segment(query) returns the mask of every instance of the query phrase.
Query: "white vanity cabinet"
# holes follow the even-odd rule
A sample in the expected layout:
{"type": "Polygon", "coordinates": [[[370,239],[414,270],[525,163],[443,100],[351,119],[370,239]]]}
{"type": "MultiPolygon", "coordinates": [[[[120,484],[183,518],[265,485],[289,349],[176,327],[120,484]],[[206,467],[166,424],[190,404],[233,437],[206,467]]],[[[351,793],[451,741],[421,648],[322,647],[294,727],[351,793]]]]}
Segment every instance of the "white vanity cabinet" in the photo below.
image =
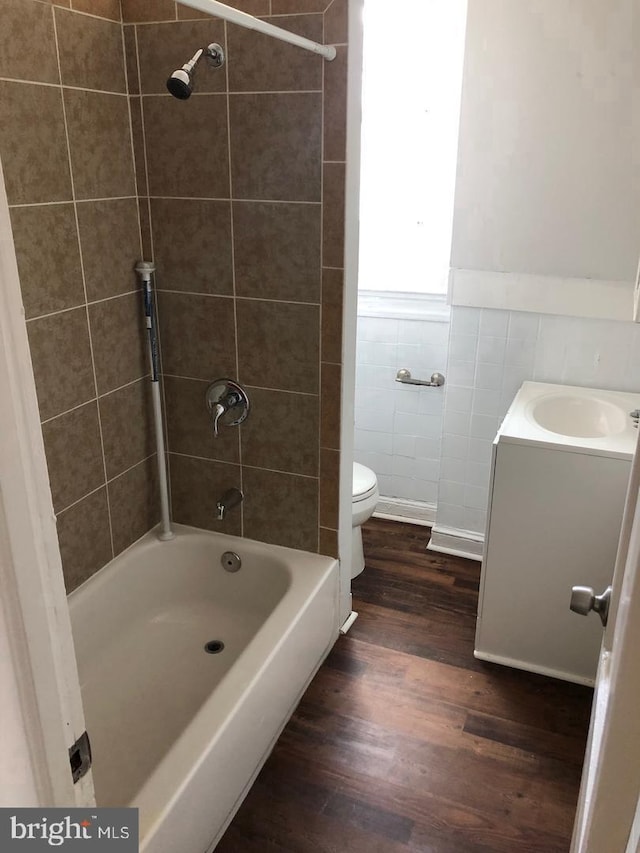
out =
{"type": "Polygon", "coordinates": [[[493,444],[489,514],[481,579],[475,650],[476,657],[589,685],[594,681],[603,629],[598,615],[579,616],[568,609],[573,585],[591,586],[599,595],[611,582],[632,456],[637,436],[628,412],[640,406],[640,395],[597,391],[527,382],[523,385],[508,412],[493,444]],[[587,393],[605,406],[618,406],[620,418],[613,409],[603,415],[598,406],[581,405],[580,400],[587,393]],[[541,423],[564,430],[565,434],[546,429],[541,423]]]}

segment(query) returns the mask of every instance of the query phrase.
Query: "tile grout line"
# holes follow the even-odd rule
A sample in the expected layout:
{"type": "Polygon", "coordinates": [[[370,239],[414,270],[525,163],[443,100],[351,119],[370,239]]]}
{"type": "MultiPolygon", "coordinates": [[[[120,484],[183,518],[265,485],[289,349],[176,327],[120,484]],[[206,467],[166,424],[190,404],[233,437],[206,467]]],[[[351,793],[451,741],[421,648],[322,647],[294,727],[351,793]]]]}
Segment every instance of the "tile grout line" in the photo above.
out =
{"type": "MultiPolygon", "coordinates": [[[[473,415],[473,409],[475,396],[477,389],[477,384],[479,349],[481,339],[480,328],[482,321],[482,314],[479,319],[478,332],[475,343],[473,363],[474,363],[471,408],[468,429],[465,436],[465,456],[464,458],[465,470],[470,460],[471,424],[471,418],[473,415]]],[[[451,345],[452,326],[450,323],[448,349],[451,345]]],[[[444,424],[445,410],[443,406],[442,422],[443,420],[443,437],[444,435],[444,424]]],[[[504,379],[504,370],[503,372],[501,384],[504,379]]],[[[467,485],[465,481],[465,496],[467,485]]],[[[463,506],[465,499],[463,496],[463,506]]]]}
{"type": "MultiPolygon", "coordinates": [[[[229,190],[230,198],[229,204],[232,277],[233,299],[234,325],[235,360],[236,366],[236,380],[240,382],[239,338],[238,321],[237,282],[236,272],[233,194],[232,161],[232,146],[229,83],[229,43],[228,22],[224,20],[224,35],[227,61],[225,63],[227,134],[229,190]]],[[[237,438],[238,444],[238,454],[240,470],[240,490],[244,496],[244,484],[242,454],[242,428],[240,428],[237,438]]],[[[245,509],[243,500],[240,505],[240,524],[241,536],[245,536],[245,509]]]]}
{"type": "MultiPolygon", "coordinates": [[[[26,203],[14,203],[8,205],[9,209],[18,209],[36,207],[41,207],[58,205],[73,204],[73,200],[69,199],[62,199],[57,201],[26,203]]],[[[76,204],[83,204],[99,202],[131,200],[137,200],[137,196],[133,195],[124,196],[97,198],[76,199],[76,204]]]]}
{"type": "MultiPolygon", "coordinates": [[[[134,139],[132,109],[132,95],[130,92],[130,87],[127,44],[125,39],[124,28],[125,27],[121,26],[121,37],[123,53],[123,59],[125,70],[125,78],[127,94],[127,101],[129,121],[131,156],[134,173],[134,178],[136,190],[136,194],[134,197],[136,201],[136,213],[139,231],[139,239],[140,259],[143,260],[142,225],[140,215],[140,207],[139,203],[140,191],[136,166],[135,146],[134,139]]],[[[134,29],[134,45],[136,42],[136,32],[134,29]]],[[[136,64],[136,72],[139,78],[139,71],[136,64]]],[[[140,103],[140,112],[143,109],[140,103]]],[[[136,62],[137,60],[137,49],[136,51],[136,62]]],[[[139,87],[139,79],[138,80],[138,89],[139,87]]]]}
{"type": "Polygon", "coordinates": [[[75,86],[59,83],[53,83],[45,81],[20,79],[21,78],[0,77],[0,82],[14,83],[26,85],[42,86],[48,88],[60,88],[63,90],[80,91],[84,92],[121,97],[127,97],[126,91],[124,92],[75,86]]]}
{"type": "Polygon", "coordinates": [[[57,520],[60,515],[73,508],[82,502],[98,492],[103,488],[107,493],[107,486],[106,482],[88,492],[80,498],[66,506],[62,509],[55,511],[54,514],[57,520]]]}
{"type": "MultiPolygon", "coordinates": [[[[140,114],[142,145],[143,149],[142,153],[145,173],[144,178],[146,186],[142,188],[147,200],[150,233],[151,229],[150,189],[149,182],[149,174],[146,139],[146,130],[144,108],[144,102],[141,94],[129,97],[140,97],[140,114]]],[[[136,69],[138,80],[138,89],[141,90],[142,86],[138,39],[138,31],[137,26],[134,26],[134,42],[136,58],[136,69]]],[[[152,250],[153,252],[153,241],[151,236],[152,250]]]]}
{"type": "MultiPolygon", "coordinates": [[[[210,21],[212,16],[202,13],[202,17],[198,18],[167,18],[155,20],[133,21],[122,21],[122,26],[133,26],[137,25],[148,26],[154,26],[160,24],[169,24],[179,22],[197,22],[210,21]]],[[[269,13],[254,16],[262,20],[269,17],[278,18],[303,17],[320,17],[325,12],[306,12],[302,11],[296,12],[290,12],[272,13],[272,0],[268,0],[269,4],[269,13]]],[[[101,20],[109,20],[115,22],[111,19],[105,18],[101,20]]],[[[59,7],[63,9],[69,7],[59,7]]]]}
{"type": "MultiPolygon", "coordinates": [[[[319,413],[317,438],[318,470],[317,513],[316,552],[320,551],[321,502],[322,480],[321,476],[322,468],[322,443],[321,439],[323,402],[322,397],[322,339],[323,317],[324,278],[322,271],[324,256],[324,220],[325,216],[324,195],[324,148],[325,126],[325,78],[327,62],[322,62],[322,84],[320,134],[320,195],[321,199],[320,220],[320,302],[318,322],[318,383],[319,413]]],[[[325,16],[323,12],[322,17],[322,43],[325,43],[325,16]]]]}
{"type": "Polygon", "coordinates": [[[122,385],[105,392],[99,395],[98,399],[102,399],[132,386],[137,383],[145,380],[150,377],[150,373],[145,373],[145,374],[134,379],[122,385]]]}
{"type": "Polygon", "coordinates": [[[72,413],[92,403],[97,403],[98,397],[95,396],[83,402],[53,416],[41,420],[41,426],[43,426],[72,413]]]}
{"type": "MultiPolygon", "coordinates": [[[[78,9],[72,8],[68,6],[63,6],[55,1],[49,4],[53,7],[80,15],[105,22],[107,22],[118,25],[122,24],[122,20],[115,20],[111,18],[100,16],[93,13],[78,9]]],[[[45,5],[47,5],[46,0],[45,1],[45,5]]]]}
{"type": "MultiPolygon", "coordinates": [[[[272,468],[255,465],[251,465],[244,463],[244,467],[251,470],[264,471],[271,473],[280,474],[293,477],[298,477],[306,480],[319,481],[318,475],[304,474],[272,468]]],[[[222,464],[240,468],[241,466],[239,462],[234,462],[219,458],[199,456],[197,455],[172,451],[172,455],[182,458],[194,459],[200,461],[218,464],[222,464]]]]}
{"type": "Polygon", "coordinates": [[[61,509],[55,512],[56,517],[78,505],[81,502],[95,494],[99,491],[104,488],[108,496],[108,485],[114,482],[139,466],[146,463],[155,456],[155,450],[154,452],[118,473],[102,484],[88,492],[78,499],[61,509]]]}
{"type": "MultiPolygon", "coordinates": [[[[115,557],[113,526],[107,479],[107,470],[104,445],[104,440],[100,407],[97,401],[99,395],[93,341],[90,322],[87,295],[86,277],[79,223],[71,153],[71,147],[68,127],[66,106],[62,84],[60,87],[60,97],[61,97],[67,149],[71,189],[77,236],[79,248],[80,263],[85,301],[85,311],[96,400],[96,408],[99,430],[108,515],[111,550],[111,557],[115,557]]],[[[61,83],[62,83],[62,72],[58,39],[56,17],[52,10],[53,20],[53,29],[57,60],[61,83]]]]}
{"type": "Polygon", "coordinates": [[[100,299],[89,301],[76,305],[28,318],[25,321],[27,324],[44,319],[46,319],[86,307],[97,305],[136,294],[138,292],[137,289],[100,299]]]}
{"type": "Polygon", "coordinates": [[[90,398],[66,410],[48,418],[42,419],[41,425],[47,424],[55,420],[71,413],[91,403],[96,403],[100,400],[112,395],[148,378],[150,374],[144,375],[124,384],[101,394],[90,398]]]}
{"type": "Polygon", "coordinates": [[[155,449],[154,451],[142,459],[124,469],[117,474],[110,478],[107,482],[108,484],[112,483],[116,480],[124,476],[136,468],[146,463],[156,455],[155,449]]]}
{"type": "MultiPolygon", "coordinates": [[[[170,450],[167,408],[166,403],[167,399],[164,378],[162,343],[160,323],[159,289],[157,285],[157,270],[153,277],[153,284],[155,288],[154,300],[157,329],[159,368],[159,377],[161,396],[161,405],[165,451],[165,468],[167,484],[170,520],[173,520],[173,509],[171,479],[171,467],[169,461],[169,454],[170,450]]],[[[142,84],[138,36],[138,29],[137,24],[134,29],[135,41],[136,64],[140,94],[140,106],[141,136],[142,142],[146,189],[146,199],[151,257],[155,261],[155,249],[153,223],[151,211],[151,202],[149,176],[149,168],[147,150],[147,141],[144,102],[141,94],[142,84]]]]}
{"type": "MultiPolygon", "coordinates": [[[[253,96],[257,95],[261,96],[270,95],[322,95],[322,89],[292,89],[290,90],[262,90],[218,92],[214,91],[208,92],[203,92],[193,91],[190,97],[200,98],[209,97],[222,97],[226,95],[235,96],[253,96]]],[[[172,96],[169,92],[147,92],[140,95],[143,98],[161,98],[169,100],[172,96]]],[[[123,94],[121,93],[112,93],[115,94],[123,94]]],[[[102,90],[95,90],[100,92],[102,90]]]]}
{"type": "MultiPolygon", "coordinates": [[[[319,394],[317,393],[294,390],[268,387],[264,387],[253,383],[247,383],[246,387],[262,391],[268,391],[276,393],[290,394],[295,395],[315,398],[319,398],[319,394]]],[[[166,373],[167,378],[204,383],[209,383],[210,379],[203,379],[199,377],[191,377],[178,374],[166,373]]]]}
{"type": "Polygon", "coordinates": [[[303,302],[291,300],[275,299],[269,299],[262,297],[256,297],[240,295],[236,296],[232,294],[220,294],[192,291],[175,290],[167,288],[161,287],[160,290],[165,293],[189,296],[199,296],[214,299],[237,299],[238,301],[257,302],[276,303],[280,304],[319,307],[321,302],[303,302]]]}
{"type": "Polygon", "coordinates": [[[239,462],[222,459],[215,457],[207,457],[186,453],[182,453],[178,451],[171,451],[171,454],[177,457],[184,458],[193,459],[201,461],[232,466],[236,469],[241,467],[239,462]]]}
{"type": "Polygon", "coordinates": [[[231,197],[227,198],[196,196],[181,196],[151,195],[150,199],[170,201],[186,201],[226,203],[233,201],[242,203],[265,204],[313,205],[314,206],[321,206],[321,200],[317,201],[277,199],[248,199],[231,197]]]}

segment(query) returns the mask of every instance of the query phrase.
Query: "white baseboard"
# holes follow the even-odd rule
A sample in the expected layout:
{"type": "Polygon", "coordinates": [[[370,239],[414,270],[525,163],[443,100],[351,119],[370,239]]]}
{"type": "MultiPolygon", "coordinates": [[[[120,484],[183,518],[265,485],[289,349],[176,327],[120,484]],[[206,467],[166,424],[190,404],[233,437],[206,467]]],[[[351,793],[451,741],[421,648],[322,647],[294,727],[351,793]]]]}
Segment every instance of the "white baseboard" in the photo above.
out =
{"type": "Polygon", "coordinates": [[[381,496],[378,502],[374,517],[432,527],[436,519],[436,505],[431,503],[381,496]]]}
{"type": "Polygon", "coordinates": [[[478,561],[482,561],[484,544],[484,535],[467,530],[434,525],[432,530],[431,539],[427,546],[427,550],[458,556],[478,561]]]}
{"type": "Polygon", "coordinates": [[[505,666],[539,674],[574,683],[593,687],[595,683],[595,679],[543,666],[521,661],[517,659],[478,650],[474,650],[474,657],[481,660],[505,666]]]}

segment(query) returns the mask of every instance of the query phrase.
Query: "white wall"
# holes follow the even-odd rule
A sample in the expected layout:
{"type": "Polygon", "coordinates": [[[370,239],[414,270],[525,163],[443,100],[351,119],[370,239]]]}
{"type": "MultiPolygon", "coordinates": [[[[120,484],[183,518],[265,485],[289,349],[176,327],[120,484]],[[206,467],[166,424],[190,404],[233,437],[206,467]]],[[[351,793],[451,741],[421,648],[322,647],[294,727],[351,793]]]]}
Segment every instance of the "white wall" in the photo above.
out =
{"type": "Polygon", "coordinates": [[[475,554],[485,527],[491,440],[521,382],[528,380],[640,391],[640,328],[629,322],[587,318],[602,307],[604,316],[630,317],[631,290],[640,251],[640,160],[633,148],[634,84],[632,25],[632,0],[531,0],[525,4],[506,0],[469,0],[452,255],[453,304],[436,531],[475,538],[475,554]],[[612,314],[606,309],[608,295],[617,303],[612,314]]]}
{"type": "Polygon", "coordinates": [[[640,159],[634,151],[632,120],[634,106],[632,0],[529,0],[525,3],[508,0],[469,0],[451,267],[455,268],[582,278],[631,281],[636,273],[640,227],[640,159]]]}
{"type": "Polygon", "coordinates": [[[444,389],[402,385],[394,380],[399,368],[409,368],[415,378],[428,379],[434,371],[444,372],[447,360],[448,323],[380,317],[358,316],[355,414],[354,459],[376,471],[381,495],[386,498],[435,504],[439,477],[444,389]]]}

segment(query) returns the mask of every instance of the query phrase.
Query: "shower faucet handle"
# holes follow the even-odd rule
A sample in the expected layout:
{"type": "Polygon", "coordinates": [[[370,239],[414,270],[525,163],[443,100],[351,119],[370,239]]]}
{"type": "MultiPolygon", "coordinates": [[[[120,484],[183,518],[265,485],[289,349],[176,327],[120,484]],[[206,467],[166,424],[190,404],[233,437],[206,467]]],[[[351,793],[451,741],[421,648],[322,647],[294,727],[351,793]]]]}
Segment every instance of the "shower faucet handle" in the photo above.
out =
{"type": "Polygon", "coordinates": [[[219,422],[221,417],[226,413],[227,409],[222,403],[216,403],[215,408],[213,411],[214,418],[213,420],[214,436],[216,439],[219,435],[219,422]]]}
{"type": "Polygon", "coordinates": [[[249,398],[245,390],[232,379],[218,379],[208,387],[205,397],[207,407],[213,418],[213,429],[215,438],[219,437],[219,429],[221,425],[232,426],[239,425],[247,418],[250,408],[249,398]]]}

